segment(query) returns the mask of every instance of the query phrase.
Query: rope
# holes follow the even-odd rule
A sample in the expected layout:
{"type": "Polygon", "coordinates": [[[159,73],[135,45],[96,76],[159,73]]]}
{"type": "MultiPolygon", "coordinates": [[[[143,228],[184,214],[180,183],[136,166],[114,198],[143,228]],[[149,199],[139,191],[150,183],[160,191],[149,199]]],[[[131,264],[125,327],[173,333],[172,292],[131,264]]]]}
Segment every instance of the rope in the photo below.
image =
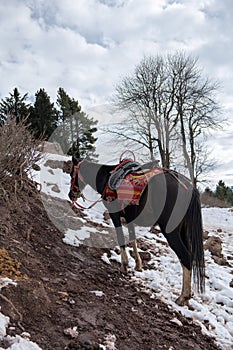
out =
{"type": "Polygon", "coordinates": [[[98,203],[102,201],[102,195],[100,198],[90,205],[91,206],[85,207],[83,206],[74,200],[72,201],[72,205],[73,205],[81,209],[86,210],[90,209],[96,205],[98,203]]]}
{"type": "Polygon", "coordinates": [[[122,158],[123,155],[128,152],[132,154],[133,156],[133,161],[136,161],[136,158],[134,152],[130,150],[126,150],[123,152],[122,153],[120,157],[119,162],[121,163],[123,159],[122,158]]]}

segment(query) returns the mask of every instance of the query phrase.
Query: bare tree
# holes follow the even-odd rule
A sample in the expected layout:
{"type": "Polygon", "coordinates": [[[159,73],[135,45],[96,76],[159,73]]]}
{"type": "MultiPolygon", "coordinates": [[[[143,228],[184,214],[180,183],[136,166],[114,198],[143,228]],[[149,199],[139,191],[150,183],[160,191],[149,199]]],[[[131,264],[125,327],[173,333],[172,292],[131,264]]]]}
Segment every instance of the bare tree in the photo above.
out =
{"type": "Polygon", "coordinates": [[[154,155],[158,152],[161,158],[162,166],[169,168],[172,149],[171,148],[171,142],[175,136],[174,127],[174,118],[173,111],[174,99],[168,96],[167,85],[167,71],[162,57],[158,56],[155,58],[152,57],[144,58],[136,68],[132,76],[125,77],[122,81],[116,88],[116,103],[119,108],[129,112],[128,122],[126,123],[123,134],[121,129],[121,134],[123,138],[134,141],[148,149],[151,159],[154,159],[154,155]]]}
{"type": "Polygon", "coordinates": [[[189,175],[195,185],[197,184],[198,178],[202,173],[201,169],[206,168],[207,160],[207,151],[203,144],[205,131],[216,128],[220,126],[218,115],[220,114],[220,107],[215,98],[215,93],[218,88],[218,83],[210,80],[209,78],[203,78],[201,70],[197,67],[197,59],[189,56],[186,57],[183,53],[178,53],[168,57],[170,76],[174,77],[175,83],[175,94],[174,98],[176,112],[177,110],[176,129],[180,139],[184,161],[184,165],[187,167],[189,175]],[[202,145],[200,148],[200,138],[202,138],[202,145]]]}
{"type": "MultiPolygon", "coordinates": [[[[151,160],[155,155],[159,154],[162,166],[170,169],[171,163],[174,163],[178,153],[182,153],[183,161],[185,166],[194,184],[196,184],[201,170],[204,166],[200,167],[201,155],[199,151],[200,139],[207,130],[218,127],[219,123],[218,114],[220,110],[218,103],[216,101],[215,94],[218,88],[218,84],[207,78],[203,78],[201,70],[197,67],[197,59],[179,52],[172,55],[167,55],[167,57],[158,56],[145,58],[136,67],[132,74],[123,78],[116,88],[115,102],[118,108],[128,113],[127,119],[124,125],[118,125],[115,129],[110,131],[115,134],[121,139],[132,141],[142,146],[148,150],[151,160]],[[196,165],[198,160],[199,166],[196,165]]],[[[203,148],[204,155],[206,152],[203,148]]]]}
{"type": "Polygon", "coordinates": [[[202,142],[198,143],[197,141],[196,143],[195,155],[195,159],[194,166],[195,166],[194,171],[195,178],[194,179],[194,183],[196,187],[198,183],[199,182],[206,182],[208,181],[208,177],[206,181],[202,177],[208,175],[209,171],[216,167],[216,161],[211,157],[210,153],[202,142]]]}

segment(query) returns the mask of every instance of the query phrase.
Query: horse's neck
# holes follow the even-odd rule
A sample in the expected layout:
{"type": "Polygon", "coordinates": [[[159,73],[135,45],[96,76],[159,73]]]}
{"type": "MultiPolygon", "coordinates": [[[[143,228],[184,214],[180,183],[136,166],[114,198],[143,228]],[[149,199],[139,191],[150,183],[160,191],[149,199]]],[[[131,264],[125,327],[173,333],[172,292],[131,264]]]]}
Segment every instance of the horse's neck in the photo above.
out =
{"type": "Polygon", "coordinates": [[[107,183],[111,174],[111,171],[115,169],[115,166],[101,165],[101,167],[99,169],[96,179],[96,189],[98,193],[103,194],[104,191],[107,183]]]}
{"type": "Polygon", "coordinates": [[[93,163],[85,161],[82,165],[81,169],[80,169],[86,183],[91,186],[94,190],[101,194],[102,194],[105,188],[105,187],[110,175],[110,173],[115,167],[116,166],[111,166],[100,164],[93,163]]]}

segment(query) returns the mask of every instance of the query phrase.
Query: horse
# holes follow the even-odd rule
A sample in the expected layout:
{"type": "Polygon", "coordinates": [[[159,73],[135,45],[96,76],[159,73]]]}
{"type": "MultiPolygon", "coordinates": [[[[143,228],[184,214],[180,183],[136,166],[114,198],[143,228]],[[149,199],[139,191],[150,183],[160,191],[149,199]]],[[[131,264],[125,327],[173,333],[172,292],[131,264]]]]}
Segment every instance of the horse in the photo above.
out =
{"type": "Polygon", "coordinates": [[[116,231],[117,238],[121,253],[121,272],[127,273],[128,260],[122,226],[122,217],[124,217],[127,225],[129,235],[129,239],[132,243],[135,261],[135,270],[142,271],[142,263],[140,255],[138,251],[135,232],[135,225],[144,226],[146,227],[155,225],[159,226],[169,245],[177,256],[181,264],[183,275],[181,292],[175,303],[181,306],[188,305],[192,294],[191,282],[193,277],[194,285],[198,293],[204,293],[205,283],[204,251],[203,246],[201,205],[198,190],[194,187],[189,179],[175,171],[161,168],[159,173],[151,178],[148,182],[141,196],[138,204],[127,204],[123,207],[121,202],[117,198],[113,201],[106,200],[106,190],[110,177],[118,165],[107,165],[95,163],[88,160],[78,160],[72,157],[71,184],[69,197],[72,201],[76,201],[82,194],[83,190],[87,184],[100,194],[104,205],[107,209],[116,231]]]}

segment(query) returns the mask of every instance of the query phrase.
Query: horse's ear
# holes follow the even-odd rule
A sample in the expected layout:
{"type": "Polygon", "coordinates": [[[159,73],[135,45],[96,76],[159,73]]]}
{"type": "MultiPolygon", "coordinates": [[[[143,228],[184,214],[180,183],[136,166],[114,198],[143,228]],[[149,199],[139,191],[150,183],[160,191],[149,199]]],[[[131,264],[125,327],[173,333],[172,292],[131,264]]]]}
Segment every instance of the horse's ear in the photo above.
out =
{"type": "Polygon", "coordinates": [[[72,161],[75,166],[77,165],[79,161],[73,156],[72,157],[72,161]]]}

